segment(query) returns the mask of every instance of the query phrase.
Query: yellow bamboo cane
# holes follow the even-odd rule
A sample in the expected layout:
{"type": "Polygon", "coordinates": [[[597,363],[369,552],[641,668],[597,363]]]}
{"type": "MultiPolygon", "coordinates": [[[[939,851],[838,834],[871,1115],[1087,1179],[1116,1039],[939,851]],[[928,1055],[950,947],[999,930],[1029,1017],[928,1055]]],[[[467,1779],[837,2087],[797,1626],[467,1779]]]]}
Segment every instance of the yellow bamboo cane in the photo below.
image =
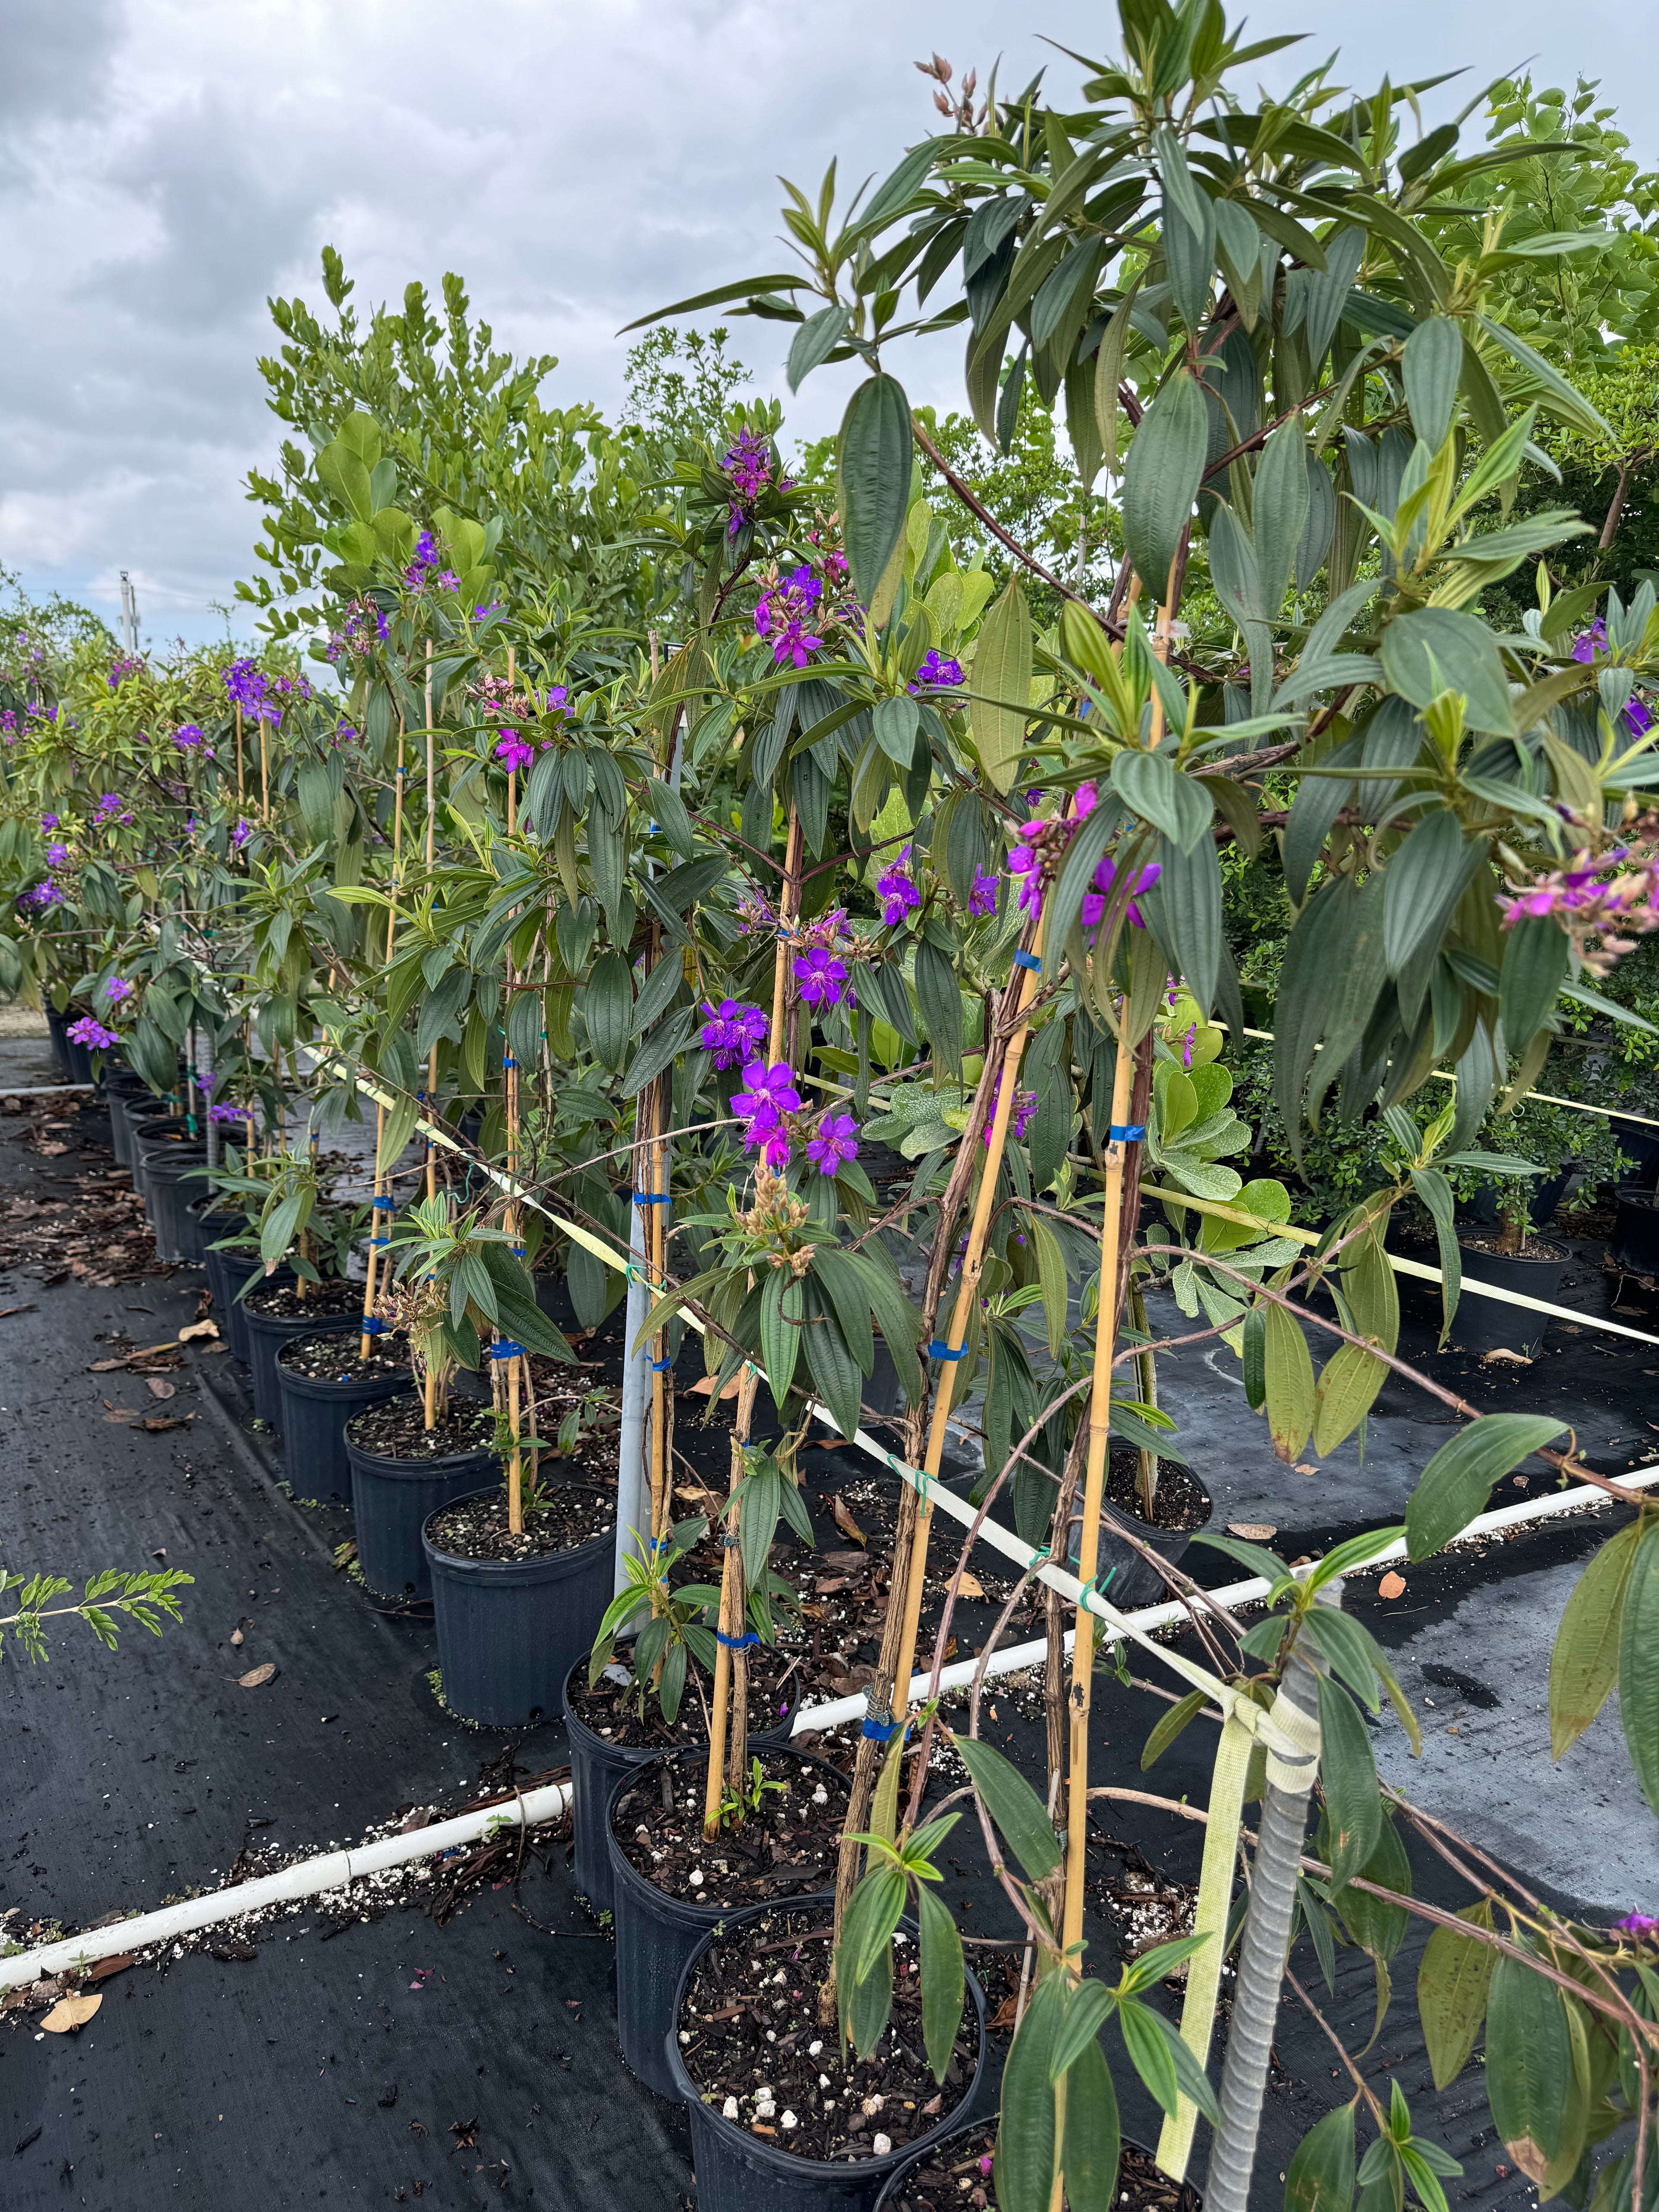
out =
{"type": "MultiPolygon", "coordinates": [[[[382,1246],[381,1219],[391,1209],[380,1201],[388,1196],[389,1175],[383,1157],[386,1121],[385,1106],[377,1104],[374,1173],[363,1306],[363,1327],[360,1334],[359,1357],[365,1363],[370,1355],[374,1332],[368,1325],[374,1316],[379,1255],[382,1246]]],[[[399,884],[404,775],[404,723],[399,714],[398,757],[394,788],[394,826],[392,879],[387,913],[386,960],[388,969],[392,962],[399,884]]],[[[385,1232],[389,1238],[389,1223],[385,1232]]]]}

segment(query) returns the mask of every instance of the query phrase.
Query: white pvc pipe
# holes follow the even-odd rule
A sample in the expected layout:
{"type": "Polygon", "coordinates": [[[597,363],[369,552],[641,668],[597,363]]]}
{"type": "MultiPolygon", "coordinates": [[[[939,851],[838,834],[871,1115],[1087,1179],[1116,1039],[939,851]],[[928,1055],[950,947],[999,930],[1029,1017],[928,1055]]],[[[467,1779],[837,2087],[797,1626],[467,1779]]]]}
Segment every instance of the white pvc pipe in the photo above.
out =
{"type": "MultiPolygon", "coordinates": [[[[1451,1543],[1460,1544],[1492,1533],[1583,1510],[1604,1501],[1604,1491],[1582,1484],[1569,1491],[1502,1508],[1478,1516],[1451,1543]]],[[[799,1734],[826,1730],[863,1717],[867,1707],[864,1693],[799,1710],[792,1733],[799,1734]]],[[[998,1649],[985,1665],[986,1680],[1020,1672],[1045,1661],[1047,1638],[998,1649]]],[[[1212,1601],[1230,1610],[1263,1601],[1272,1586],[1264,1578],[1254,1578],[1206,1592],[1212,1601]]],[[[1123,1616],[1127,1622],[1145,1632],[1176,1625],[1189,1618],[1185,1604],[1168,1601],[1123,1616]]],[[[951,1662],[940,1671],[941,1691],[969,1686],[979,1666],[977,1659],[951,1662]]],[[[1365,1572],[1407,1558],[1406,1541],[1399,1539],[1365,1563],[1365,1572]]],[[[1659,1467],[1613,1479],[1631,1492],[1659,1483],[1659,1467]]],[[[909,1701],[913,1705],[927,1699],[932,1679],[929,1672],[912,1676],[909,1701]]],[[[1122,1631],[1103,1623],[1096,1631],[1097,1650],[1122,1639],[1122,1631]]],[[[1301,1581],[1311,1574],[1319,1562],[1309,1561],[1290,1570],[1301,1581]]],[[[1073,1631],[1065,1634],[1065,1650],[1072,1650],[1073,1631]]]]}
{"type": "Polygon", "coordinates": [[[473,1842],[496,1827],[533,1826],[562,1816],[569,1802],[570,1784],[554,1783],[413,1832],[322,1855],[268,1875],[0,1960],[0,1991],[235,1919],[266,1906],[300,1899],[473,1842]]]}

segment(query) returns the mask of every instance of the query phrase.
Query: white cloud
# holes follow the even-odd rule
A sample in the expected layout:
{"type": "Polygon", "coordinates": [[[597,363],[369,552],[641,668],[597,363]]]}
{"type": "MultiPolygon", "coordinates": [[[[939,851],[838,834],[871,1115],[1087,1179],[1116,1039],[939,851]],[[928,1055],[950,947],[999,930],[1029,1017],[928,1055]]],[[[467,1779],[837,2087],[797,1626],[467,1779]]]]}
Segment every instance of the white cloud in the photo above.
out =
{"type": "MultiPolygon", "coordinates": [[[[1069,85],[1073,66],[1037,38],[1098,52],[1113,11],[1096,0],[1014,10],[975,0],[842,0],[838,9],[787,11],[752,0],[482,0],[459,9],[442,0],[10,0],[0,140],[0,562],[112,611],[118,568],[138,575],[147,617],[208,635],[221,627],[207,605],[250,567],[254,521],[240,480],[276,445],[254,363],[275,343],[264,302],[273,291],[321,301],[317,256],[326,241],[343,252],[362,307],[457,270],[500,344],[560,356],[551,397],[616,405],[626,349],[617,327],[664,301],[778,263],[777,171],[813,189],[833,154],[847,186],[884,168],[933,122],[927,88],[910,64],[933,48],[1018,84],[1045,64],[1069,85]]],[[[1309,45],[1268,66],[1279,84],[1345,40],[1351,82],[1468,65],[1468,89],[1536,48],[1557,73],[1619,56],[1615,84],[1642,154],[1656,64],[1612,0],[1589,0],[1567,15],[1535,0],[1467,0],[1456,9],[1407,0],[1363,15],[1339,0],[1257,0],[1253,30],[1313,26],[1309,45]]],[[[813,434],[834,422],[851,378],[845,368],[815,378],[789,414],[792,427],[813,434]]],[[[787,331],[738,322],[734,345],[766,388],[780,389],[787,331]]],[[[904,367],[917,396],[957,401],[959,349],[953,339],[904,367]]]]}

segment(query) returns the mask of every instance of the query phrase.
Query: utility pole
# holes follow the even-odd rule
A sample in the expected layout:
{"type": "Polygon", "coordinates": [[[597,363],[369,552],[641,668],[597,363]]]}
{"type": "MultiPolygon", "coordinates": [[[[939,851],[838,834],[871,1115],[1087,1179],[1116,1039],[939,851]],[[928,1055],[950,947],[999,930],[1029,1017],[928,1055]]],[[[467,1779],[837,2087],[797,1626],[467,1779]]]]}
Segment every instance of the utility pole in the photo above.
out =
{"type": "Polygon", "coordinates": [[[138,612],[135,592],[128,571],[124,568],[120,572],[121,620],[124,645],[128,656],[137,656],[138,640],[138,612]]]}

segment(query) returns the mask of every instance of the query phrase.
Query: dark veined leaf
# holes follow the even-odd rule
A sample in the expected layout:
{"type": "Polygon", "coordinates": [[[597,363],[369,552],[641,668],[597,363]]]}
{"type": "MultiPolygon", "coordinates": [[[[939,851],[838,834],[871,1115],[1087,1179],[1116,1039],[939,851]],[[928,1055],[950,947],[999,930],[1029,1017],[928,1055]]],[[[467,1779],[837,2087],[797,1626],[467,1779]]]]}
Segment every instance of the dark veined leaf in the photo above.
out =
{"type": "Polygon", "coordinates": [[[906,1893],[906,1879],[902,1872],[889,1863],[873,1866],[859,1882],[848,1905],[836,1959],[836,1985],[845,1996],[876,1972],[883,1958],[890,1958],[890,1939],[902,1913],[906,1893]]]}
{"type": "Polygon", "coordinates": [[[1427,1558],[1457,1534],[1486,1507],[1492,1486],[1532,1453],[1562,1433],[1564,1424],[1541,1414],[1498,1413],[1480,1416],[1437,1451],[1425,1467],[1413,1491],[1406,1515],[1408,1555],[1413,1561],[1427,1558]]]}
{"type": "Polygon", "coordinates": [[[1065,2201],[1073,2212],[1115,2212],[1121,2151],[1121,2126],[1114,2087],[1105,2057],[1097,2043],[1090,2042],[1079,2054],[1067,2074],[1062,2152],[1065,2201]]]}
{"type": "Polygon", "coordinates": [[[1459,818],[1449,807],[1441,806],[1428,810],[1414,824],[1390,860],[1386,876],[1382,947],[1389,974],[1398,976],[1425,939],[1438,935],[1462,890],[1465,843],[1459,818]]]}
{"type": "Polygon", "coordinates": [[[1659,1520],[1648,1523],[1632,1560],[1622,1610],[1620,1656],[1620,1710],[1628,1751],[1639,1782],[1651,1808],[1659,1812],[1659,1520]]]}
{"type": "Polygon", "coordinates": [[[1017,575],[1012,575],[1005,590],[985,616],[977,635],[971,666],[970,728],[981,769],[997,790],[1005,793],[1012,785],[1024,742],[1033,664],[1032,631],[1026,601],[1017,575]]]}
{"type": "Polygon", "coordinates": [[[1487,1994],[1485,2078],[1493,2123],[1516,2164],[1546,2194],[1553,2194],[1571,2173],[1582,2150],[1587,2118],[1566,2001],[1558,1985],[1504,1952],[1495,1954],[1487,1994]]]}
{"type": "Polygon", "coordinates": [[[1053,1873],[1061,1863],[1061,1849],[1041,1799],[1018,1771],[989,1744],[963,1735],[951,1739],[993,1821],[1030,1881],[1038,1881],[1053,1873]]]}
{"type": "Polygon", "coordinates": [[[836,1425],[848,1438],[856,1433],[860,1420],[862,1379],[858,1364],[847,1344],[832,1301],[822,1287],[809,1276],[805,1285],[806,1298],[805,1334],[808,1365],[816,1388],[836,1425]]]}
{"type": "Polygon", "coordinates": [[[1505,943],[1499,979],[1499,1010],[1506,1042],[1512,1053],[1519,1053],[1551,1014],[1568,972],[1571,947],[1566,933],[1552,917],[1524,915],[1504,932],[1505,943]]]}
{"type": "Polygon", "coordinates": [[[805,1308],[803,1286],[788,1268],[771,1270],[763,1285],[760,1309],[762,1349],[769,1385],[775,1405],[781,1417],[794,1371],[801,1337],[805,1308]]]}
{"type": "Polygon", "coordinates": [[[1040,1979],[1016,2031],[1004,2069],[994,2176],[998,2212],[1050,2212],[1055,2154],[1055,2099],[1050,2075],[1050,2055],[1064,2011],[1066,1978],[1056,1972],[1040,1979]]]}
{"type": "Polygon", "coordinates": [[[798,331],[791,346],[785,373],[792,392],[798,391],[804,380],[830,355],[848,331],[848,310],[835,302],[807,318],[798,331]]]}
{"type": "Polygon", "coordinates": [[[951,1911],[932,1888],[924,1883],[917,1885],[917,1905],[924,2045],[933,2078],[942,2085],[950,2064],[963,2014],[964,1982],[962,1942],[951,1911]]]}
{"type": "Polygon", "coordinates": [[[1140,1771],[1146,1771],[1208,1703],[1206,1694],[1201,1691],[1194,1691],[1188,1693],[1164,1712],[1150,1732],[1140,1757],[1140,1771]]]}
{"type": "Polygon", "coordinates": [[[1355,2183],[1355,2100],[1325,2115],[1304,2137],[1292,2155],[1286,2173],[1283,2212],[1352,2212],[1355,2183]]]}
{"type": "Polygon", "coordinates": [[[1321,1743],[1320,1773],[1330,1825],[1333,1888],[1337,1891],[1366,1864],[1376,1849],[1382,1818],[1379,1789],[1368,1733],[1351,1696],[1323,1674],[1318,1682],[1321,1743]]]}
{"type": "Polygon", "coordinates": [[[1086,2045],[1093,2041],[1116,2004],[1114,1996],[1103,1983],[1086,1979],[1071,1989],[1066,1996],[1063,2020],[1054,2037],[1049,2057],[1050,2081],[1058,2081],[1086,2045]]]}
{"type": "MultiPolygon", "coordinates": [[[[1405,1937],[1410,1917],[1406,1907],[1379,1898],[1350,1882],[1337,1899],[1343,1921],[1354,1942],[1377,1960],[1385,1963],[1394,1958],[1405,1937]]],[[[1403,1897],[1413,1894],[1413,1877],[1410,1858],[1395,1823],[1384,1815],[1380,1823],[1376,1847],[1358,1872],[1367,1881],[1403,1897]]]]}
{"type": "Polygon", "coordinates": [[[831,1247],[820,1245],[814,1251],[811,1271],[827,1291],[840,1323],[843,1337],[863,1375],[870,1375],[875,1360],[871,1305],[863,1278],[850,1256],[831,1247]]]}
{"type": "Polygon", "coordinates": [[[1419,708],[1427,708],[1442,691],[1450,690],[1465,696],[1465,726],[1498,737],[1513,735],[1514,714],[1506,676],[1492,630],[1474,617],[1444,607],[1419,607],[1394,619],[1383,631],[1379,651],[1389,686],[1419,708]]]}
{"type": "Polygon", "coordinates": [[[1203,785],[1181,773],[1165,756],[1125,748],[1115,756],[1112,764],[1111,782],[1127,805],[1185,853],[1189,854],[1209,832],[1213,818],[1213,801],[1203,785]]]}
{"type": "Polygon", "coordinates": [[[1255,471],[1252,512],[1252,531],[1263,613],[1269,621],[1277,617],[1289,584],[1297,547],[1307,523],[1310,497],[1304,442],[1299,420],[1294,419],[1274,432],[1266,443],[1255,471]]]}
{"type": "Polygon", "coordinates": [[[1438,1346],[1444,1348],[1461,1297],[1461,1250],[1456,1234],[1454,1197],[1447,1177],[1437,1168],[1413,1169],[1410,1171],[1413,1189],[1429,1211],[1435,1223],[1442,1276],[1442,1327],[1438,1346]]]}
{"type": "Polygon", "coordinates": [[[872,603],[890,559],[902,540],[909,500],[912,464],[912,440],[908,404],[903,388],[895,379],[882,373],[867,379],[854,392],[842,425],[839,462],[843,538],[854,589],[866,605],[872,603]]]}
{"type": "Polygon", "coordinates": [[[1461,326],[1449,317],[1432,315],[1420,322],[1407,341],[1402,364],[1407,405],[1417,436],[1431,452],[1437,452],[1449,431],[1463,369],[1463,335],[1461,326]]]}
{"type": "MultiPolygon", "coordinates": [[[[1434,1929],[1425,1948],[1417,1981],[1418,2006],[1435,2086],[1443,2092],[1457,2078],[1471,2057],[1485,2013],[1492,1966],[1498,1954],[1492,1947],[1443,1927],[1434,1929]]],[[[1456,1917],[1488,1930],[1493,1924],[1490,1901],[1484,1898],[1460,1910],[1456,1917]]]]}
{"type": "Polygon", "coordinates": [[[1121,517],[1129,555],[1152,604],[1163,605],[1180,538],[1190,518],[1201,481],[1208,445],[1208,410],[1200,386],[1184,368],[1176,371],[1154,398],[1132,438],[1126,461],[1121,517]]]}
{"type": "Polygon", "coordinates": [[[1559,1759],[1595,1719],[1619,1677],[1620,1633],[1625,1599],[1641,1532],[1640,1522],[1633,1522],[1618,1532],[1595,1554],[1568,1598],[1553,1647],[1549,1680],[1549,1706],[1553,1757],[1559,1759]]]}
{"type": "Polygon", "coordinates": [[[620,1070],[626,1048],[633,996],[631,977],[625,956],[613,949],[600,955],[579,996],[591,1046],[602,1064],[614,1071],[620,1070]]]}
{"type": "Polygon", "coordinates": [[[1317,1402],[1311,1358],[1299,1323],[1285,1307],[1273,1303],[1263,1309],[1265,1389],[1267,1418],[1275,1452],[1286,1465],[1293,1462],[1304,1450],[1310,1431],[1317,1402]]]}

